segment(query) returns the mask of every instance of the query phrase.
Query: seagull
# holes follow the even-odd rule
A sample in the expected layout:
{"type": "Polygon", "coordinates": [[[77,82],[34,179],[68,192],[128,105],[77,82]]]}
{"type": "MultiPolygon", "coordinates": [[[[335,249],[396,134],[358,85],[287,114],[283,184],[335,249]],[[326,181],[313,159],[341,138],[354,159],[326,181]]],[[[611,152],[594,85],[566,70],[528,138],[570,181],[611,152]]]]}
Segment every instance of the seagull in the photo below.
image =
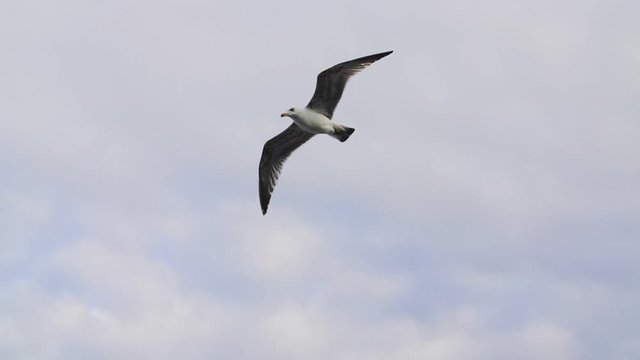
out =
{"type": "Polygon", "coordinates": [[[326,134],[335,138],[341,142],[345,142],[351,135],[355,129],[331,121],[335,109],[342,95],[347,82],[351,77],[376,61],[394,52],[388,51],[340,63],[321,72],[317,77],[315,92],[307,106],[303,108],[293,107],[281,114],[281,117],[290,117],[294,122],[279,134],[266,142],[263,148],[258,170],[259,176],[259,195],[262,212],[265,216],[274,189],[284,163],[291,153],[315,135],[320,134],[326,134]]]}

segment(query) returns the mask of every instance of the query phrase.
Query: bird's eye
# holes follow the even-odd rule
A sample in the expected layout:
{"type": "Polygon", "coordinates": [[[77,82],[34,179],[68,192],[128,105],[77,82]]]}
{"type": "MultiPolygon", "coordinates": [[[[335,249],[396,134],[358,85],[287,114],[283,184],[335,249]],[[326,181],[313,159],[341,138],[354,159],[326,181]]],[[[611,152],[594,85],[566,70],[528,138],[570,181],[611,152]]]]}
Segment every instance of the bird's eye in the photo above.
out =
{"type": "Polygon", "coordinates": [[[289,111],[292,112],[294,111],[294,108],[290,108],[289,111]]]}

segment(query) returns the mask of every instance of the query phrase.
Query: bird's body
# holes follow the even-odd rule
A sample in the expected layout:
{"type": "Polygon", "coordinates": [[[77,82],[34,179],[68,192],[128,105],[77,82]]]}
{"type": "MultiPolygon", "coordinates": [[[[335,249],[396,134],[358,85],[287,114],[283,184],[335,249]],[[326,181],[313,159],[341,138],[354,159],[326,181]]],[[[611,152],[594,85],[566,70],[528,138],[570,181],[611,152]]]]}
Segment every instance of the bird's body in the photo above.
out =
{"type": "Polygon", "coordinates": [[[281,115],[290,117],[298,127],[307,132],[313,134],[327,134],[338,139],[342,142],[346,141],[354,130],[354,129],[333,122],[326,116],[306,107],[301,109],[295,108],[291,108],[294,110],[281,115]]]}
{"type": "Polygon", "coordinates": [[[274,188],[283,165],[285,161],[293,151],[317,134],[327,134],[343,142],[347,140],[355,129],[331,121],[335,109],[342,95],[345,86],[349,78],[374,62],[392,53],[392,51],[386,52],[367,56],[338,64],[320,73],[317,78],[316,89],[308,105],[303,108],[291,108],[280,116],[289,117],[294,121],[287,129],[265,143],[259,166],[259,194],[262,211],[265,215],[274,188]]]}
{"type": "Polygon", "coordinates": [[[288,116],[292,119],[294,123],[307,132],[314,134],[331,134],[335,131],[334,128],[335,123],[334,123],[326,116],[305,107],[301,109],[295,108],[288,116]]]}

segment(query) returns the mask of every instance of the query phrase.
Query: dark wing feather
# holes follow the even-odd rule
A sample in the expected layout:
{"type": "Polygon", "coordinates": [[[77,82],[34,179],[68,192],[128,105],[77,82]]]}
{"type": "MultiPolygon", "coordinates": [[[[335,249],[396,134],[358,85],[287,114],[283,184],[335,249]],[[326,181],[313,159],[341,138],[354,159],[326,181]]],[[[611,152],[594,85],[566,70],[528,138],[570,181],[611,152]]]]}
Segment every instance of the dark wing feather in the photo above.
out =
{"type": "Polygon", "coordinates": [[[285,161],[293,151],[310,139],[314,134],[304,131],[293,122],[289,127],[282,132],[265,143],[259,165],[259,192],[260,202],[263,214],[266,214],[271,195],[274,189],[283,165],[285,161]]]}
{"type": "Polygon", "coordinates": [[[393,51],[386,52],[375,54],[344,62],[325,70],[318,75],[315,91],[307,107],[326,116],[331,119],[334,111],[342,95],[347,82],[351,76],[356,74],[374,62],[392,53],[393,51]]]}

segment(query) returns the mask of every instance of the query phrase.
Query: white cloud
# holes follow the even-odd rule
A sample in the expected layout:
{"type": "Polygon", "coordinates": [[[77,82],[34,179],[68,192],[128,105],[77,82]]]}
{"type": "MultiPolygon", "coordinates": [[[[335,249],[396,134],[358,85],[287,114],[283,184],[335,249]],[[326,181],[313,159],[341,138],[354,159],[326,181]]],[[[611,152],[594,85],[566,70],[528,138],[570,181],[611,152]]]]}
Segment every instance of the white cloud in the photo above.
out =
{"type": "Polygon", "coordinates": [[[33,243],[30,239],[39,227],[44,226],[50,222],[51,218],[51,205],[49,200],[44,195],[35,193],[32,194],[5,189],[0,194],[0,201],[2,204],[0,211],[2,218],[0,221],[0,235],[2,239],[0,242],[0,265],[13,264],[28,256],[29,252],[33,250],[33,243]]]}
{"type": "MultiPolygon", "coordinates": [[[[238,240],[240,256],[246,259],[255,276],[276,279],[301,279],[309,275],[312,270],[321,266],[322,252],[322,243],[317,232],[298,222],[294,216],[288,216],[286,220],[282,218],[273,222],[267,222],[262,219],[243,225],[238,240]]],[[[254,205],[243,209],[248,212],[256,210],[254,205]]]]}
{"type": "Polygon", "coordinates": [[[224,307],[213,299],[181,288],[172,271],[162,264],[137,254],[110,248],[103,243],[87,241],[75,244],[55,255],[46,270],[65,280],[68,287],[59,288],[52,295],[34,283],[21,282],[7,288],[11,299],[5,306],[3,318],[11,320],[3,326],[6,333],[12,333],[13,340],[5,345],[9,351],[14,351],[22,356],[54,359],[63,358],[80,358],[86,356],[106,356],[125,359],[133,356],[169,358],[186,353],[186,358],[202,358],[199,353],[192,353],[189,349],[195,346],[204,351],[216,345],[216,339],[223,338],[222,329],[229,326],[230,318],[226,311],[233,310],[233,306],[224,307]]]}
{"type": "Polygon", "coordinates": [[[571,348],[571,334],[566,330],[552,323],[543,322],[540,322],[529,325],[520,336],[525,349],[535,349],[536,356],[530,358],[561,359],[571,359],[576,357],[571,348]]]}

